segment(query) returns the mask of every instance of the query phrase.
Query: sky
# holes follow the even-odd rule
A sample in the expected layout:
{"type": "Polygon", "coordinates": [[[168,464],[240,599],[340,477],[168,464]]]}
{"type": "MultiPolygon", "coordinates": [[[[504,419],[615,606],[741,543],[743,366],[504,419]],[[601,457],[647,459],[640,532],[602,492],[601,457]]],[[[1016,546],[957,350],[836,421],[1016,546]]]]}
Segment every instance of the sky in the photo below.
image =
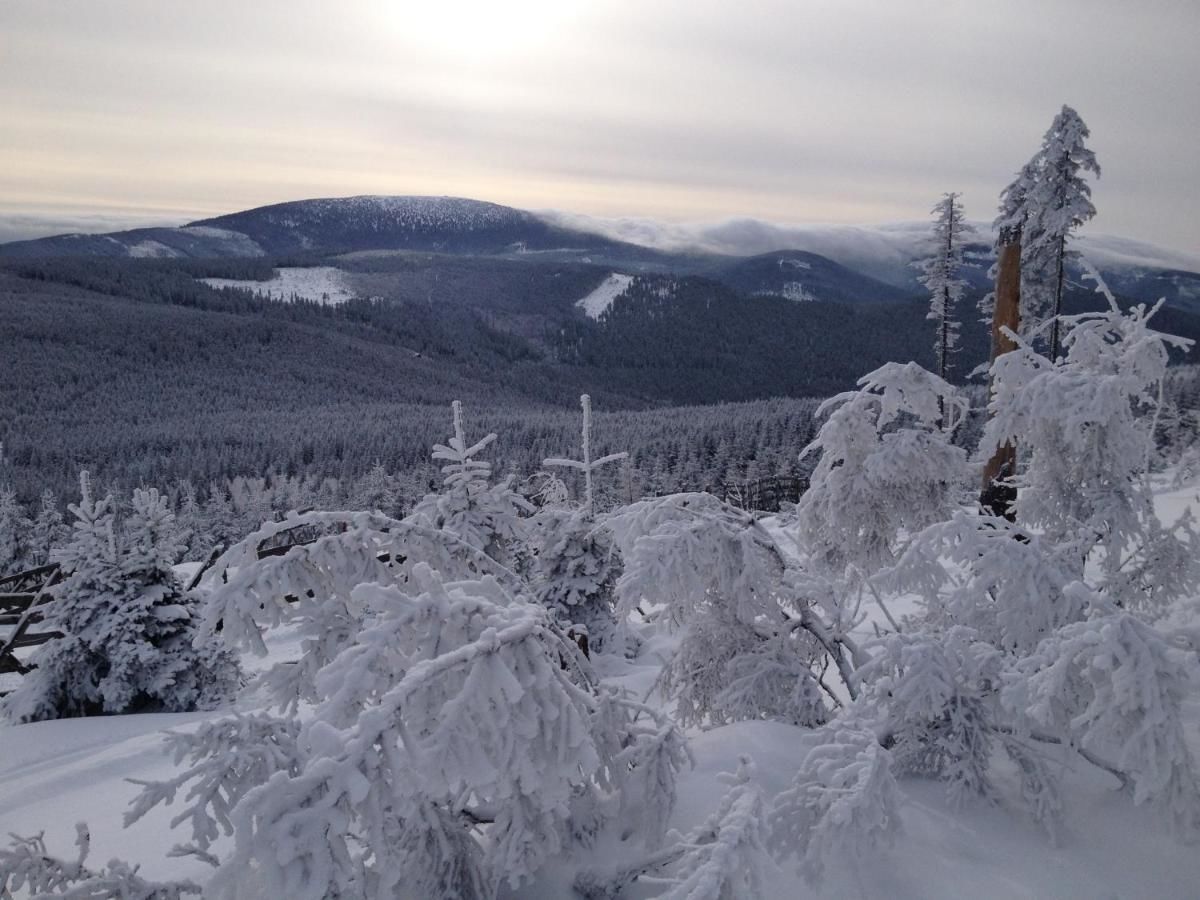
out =
{"type": "Polygon", "coordinates": [[[1196,0],[793,0],[581,2],[577,0],[339,0],[204,0],[0,0],[0,240],[65,231],[100,231],[145,224],[171,224],[284,200],[359,194],[445,194],[609,218],[642,217],[681,224],[747,217],[782,223],[875,223],[923,219],[943,191],[961,191],[970,218],[991,219],[999,190],[1034,152],[1060,105],[1070,103],[1087,121],[1103,172],[1093,191],[1099,214],[1087,228],[1200,253],[1200,2],[1196,0]]]}

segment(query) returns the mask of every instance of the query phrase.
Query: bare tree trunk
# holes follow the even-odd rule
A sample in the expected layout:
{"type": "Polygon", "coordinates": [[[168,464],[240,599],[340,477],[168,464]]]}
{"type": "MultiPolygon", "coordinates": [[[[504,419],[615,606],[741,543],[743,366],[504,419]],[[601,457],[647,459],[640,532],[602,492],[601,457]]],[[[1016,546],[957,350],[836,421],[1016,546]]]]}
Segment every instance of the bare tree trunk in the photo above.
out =
{"type": "MultiPolygon", "coordinates": [[[[950,290],[948,280],[949,261],[953,250],[954,218],[953,198],[951,198],[951,204],[947,229],[947,245],[945,250],[946,270],[946,280],[943,286],[943,304],[940,322],[938,362],[939,369],[938,374],[944,381],[947,377],[948,369],[948,337],[950,309],[950,290]]],[[[942,430],[946,430],[945,402],[943,397],[939,396],[939,426],[942,430]]]]}
{"type": "MultiPolygon", "coordinates": [[[[1002,236],[997,272],[994,315],[992,329],[992,361],[1016,348],[1016,344],[1002,331],[1006,327],[1016,334],[1020,321],[1020,235],[1002,236]]],[[[1016,473],[1016,443],[1007,443],[997,449],[985,466],[980,501],[982,507],[993,514],[1012,520],[1014,516],[1012,505],[1016,498],[1016,490],[1004,482],[1016,473]]]]}
{"type": "Polygon", "coordinates": [[[1057,256],[1056,288],[1051,333],[1049,358],[1053,361],[1057,360],[1060,342],[1060,318],[1064,285],[1065,236],[1060,237],[1057,256]]]}

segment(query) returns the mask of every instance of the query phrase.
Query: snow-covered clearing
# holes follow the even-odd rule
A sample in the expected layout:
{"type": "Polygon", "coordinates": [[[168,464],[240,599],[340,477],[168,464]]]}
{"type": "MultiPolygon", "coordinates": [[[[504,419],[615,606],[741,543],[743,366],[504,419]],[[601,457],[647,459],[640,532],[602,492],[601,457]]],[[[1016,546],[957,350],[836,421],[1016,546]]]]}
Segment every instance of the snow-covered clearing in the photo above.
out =
{"type": "Polygon", "coordinates": [[[609,309],[612,303],[626,291],[632,282],[632,276],[617,273],[613,273],[608,276],[598,287],[585,297],[579,300],[575,305],[584,310],[587,316],[595,320],[599,319],[603,313],[609,309]]]}
{"type": "Polygon", "coordinates": [[[289,301],[296,297],[306,300],[337,305],[353,298],[355,294],[348,285],[345,274],[342,270],[328,266],[277,268],[275,277],[267,281],[259,281],[213,278],[200,279],[206,284],[217,289],[228,287],[246,289],[275,300],[289,301]]]}
{"type": "MultiPolygon", "coordinates": [[[[902,833],[889,850],[830,869],[819,888],[804,882],[791,869],[770,867],[764,887],[765,898],[894,898],[898,900],[1002,900],[1028,898],[1131,900],[1138,898],[1195,898],[1200,884],[1200,855],[1176,841],[1155,812],[1135,806],[1104,773],[1077,767],[1063,755],[1066,822],[1059,847],[1023,812],[1003,801],[994,806],[978,799],[957,810],[948,802],[943,784],[908,777],[900,780],[902,833]]],[[[160,751],[160,730],[185,728],[229,710],[207,713],[119,716],[0,726],[0,833],[32,834],[44,829],[50,850],[71,857],[75,821],[89,822],[96,863],[118,856],[141,865],[145,877],[206,879],[211,871],[195,858],[171,859],[165,853],[187,835],[167,827],[175,807],[159,808],[129,829],[122,828],[122,813],[139,790],[126,779],[164,779],[174,771],[171,760],[160,751]]],[[[770,798],[785,790],[814,732],[776,722],[750,721],[690,733],[696,767],[682,775],[673,825],[684,831],[714,811],[725,788],[717,776],[736,769],[742,754],[753,758],[754,777],[770,798]]],[[[599,675],[659,704],[654,679],[675,645],[673,636],[648,633],[636,660],[604,655],[596,660],[599,675]]],[[[501,897],[543,900],[570,898],[570,872],[551,865],[534,885],[502,892],[501,897]]],[[[1200,514],[1200,484],[1173,486],[1163,479],[1157,495],[1158,514],[1168,521],[1188,507],[1200,514]]],[[[296,656],[297,644],[286,628],[268,635],[268,659],[251,661],[255,667],[296,656]]],[[[1185,712],[1191,752],[1200,756],[1200,684],[1194,684],[1185,712]]],[[[1178,609],[1176,618],[1193,623],[1200,617],[1200,597],[1178,609]]],[[[1001,795],[1014,798],[1019,792],[1015,770],[1001,795]]],[[[651,897],[650,886],[633,886],[626,897],[651,897]]],[[[1048,747],[1053,763],[1061,758],[1048,747]]]]}
{"type": "Polygon", "coordinates": [[[128,252],[131,257],[138,258],[173,258],[183,255],[170,247],[158,241],[148,239],[129,246],[128,252]]]}
{"type": "Polygon", "coordinates": [[[785,282],[779,290],[764,290],[755,292],[760,295],[777,295],[796,302],[809,302],[818,300],[819,298],[798,281],[785,282]]]}

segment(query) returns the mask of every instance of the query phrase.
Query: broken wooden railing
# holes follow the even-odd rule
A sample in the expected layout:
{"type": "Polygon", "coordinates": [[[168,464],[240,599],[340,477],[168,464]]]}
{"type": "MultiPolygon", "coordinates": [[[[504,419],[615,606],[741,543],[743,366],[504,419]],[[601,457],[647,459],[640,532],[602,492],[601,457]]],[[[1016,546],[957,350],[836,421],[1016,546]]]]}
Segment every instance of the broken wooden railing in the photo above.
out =
{"type": "Polygon", "coordinates": [[[7,629],[7,636],[0,630],[0,674],[24,674],[31,668],[17,655],[17,651],[42,644],[60,635],[56,632],[29,630],[42,620],[37,608],[51,598],[49,589],[61,579],[61,571],[58,564],[49,564],[0,578],[0,629],[7,629]]]}

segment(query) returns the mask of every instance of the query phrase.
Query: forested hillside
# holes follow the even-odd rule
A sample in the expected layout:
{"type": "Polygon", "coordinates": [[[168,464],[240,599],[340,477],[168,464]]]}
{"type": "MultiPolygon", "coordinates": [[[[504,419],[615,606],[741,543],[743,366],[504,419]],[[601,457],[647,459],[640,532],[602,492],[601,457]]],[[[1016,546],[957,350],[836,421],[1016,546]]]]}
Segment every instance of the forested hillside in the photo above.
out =
{"type": "MultiPolygon", "coordinates": [[[[404,497],[419,496],[434,473],[426,457],[450,399],[461,399],[494,428],[514,435],[513,448],[498,447],[500,464],[525,474],[568,440],[570,411],[585,390],[593,396],[602,421],[610,410],[649,410],[644,416],[618,417],[598,431],[615,449],[637,448],[636,482],[671,490],[793,470],[797,424],[777,429],[777,415],[754,406],[716,417],[661,413],[668,406],[826,396],[851,387],[861,372],[891,360],[933,363],[932,330],[923,300],[864,303],[803,302],[767,294],[747,293],[700,276],[639,276],[597,321],[586,316],[575,304],[608,276],[608,268],[584,263],[420,253],[387,253],[336,259],[358,299],[336,306],[301,300],[270,302],[248,290],[214,289],[196,279],[216,276],[254,284],[271,276],[275,264],[311,264],[321,259],[134,260],[73,258],[9,261],[0,277],[0,330],[6,362],[0,374],[0,439],[4,446],[3,483],[32,505],[47,487],[61,499],[70,495],[79,468],[122,487],[191,481],[200,495],[236,476],[335,479],[347,490],[378,462],[405,480],[404,497]],[[728,453],[701,466],[686,461],[686,451],[657,454],[659,447],[683,444],[684,427],[693,443],[724,445],[728,453]],[[717,420],[744,423],[736,436],[710,429],[717,420]],[[753,428],[757,444],[742,433],[761,415],[766,432],[753,428]]],[[[967,313],[953,371],[959,381],[985,358],[984,326],[967,313]]],[[[1155,321],[1172,333],[1200,337],[1200,318],[1169,307],[1155,321]]],[[[1078,287],[1068,295],[1068,310],[1098,307],[1098,297],[1078,287]]]]}

